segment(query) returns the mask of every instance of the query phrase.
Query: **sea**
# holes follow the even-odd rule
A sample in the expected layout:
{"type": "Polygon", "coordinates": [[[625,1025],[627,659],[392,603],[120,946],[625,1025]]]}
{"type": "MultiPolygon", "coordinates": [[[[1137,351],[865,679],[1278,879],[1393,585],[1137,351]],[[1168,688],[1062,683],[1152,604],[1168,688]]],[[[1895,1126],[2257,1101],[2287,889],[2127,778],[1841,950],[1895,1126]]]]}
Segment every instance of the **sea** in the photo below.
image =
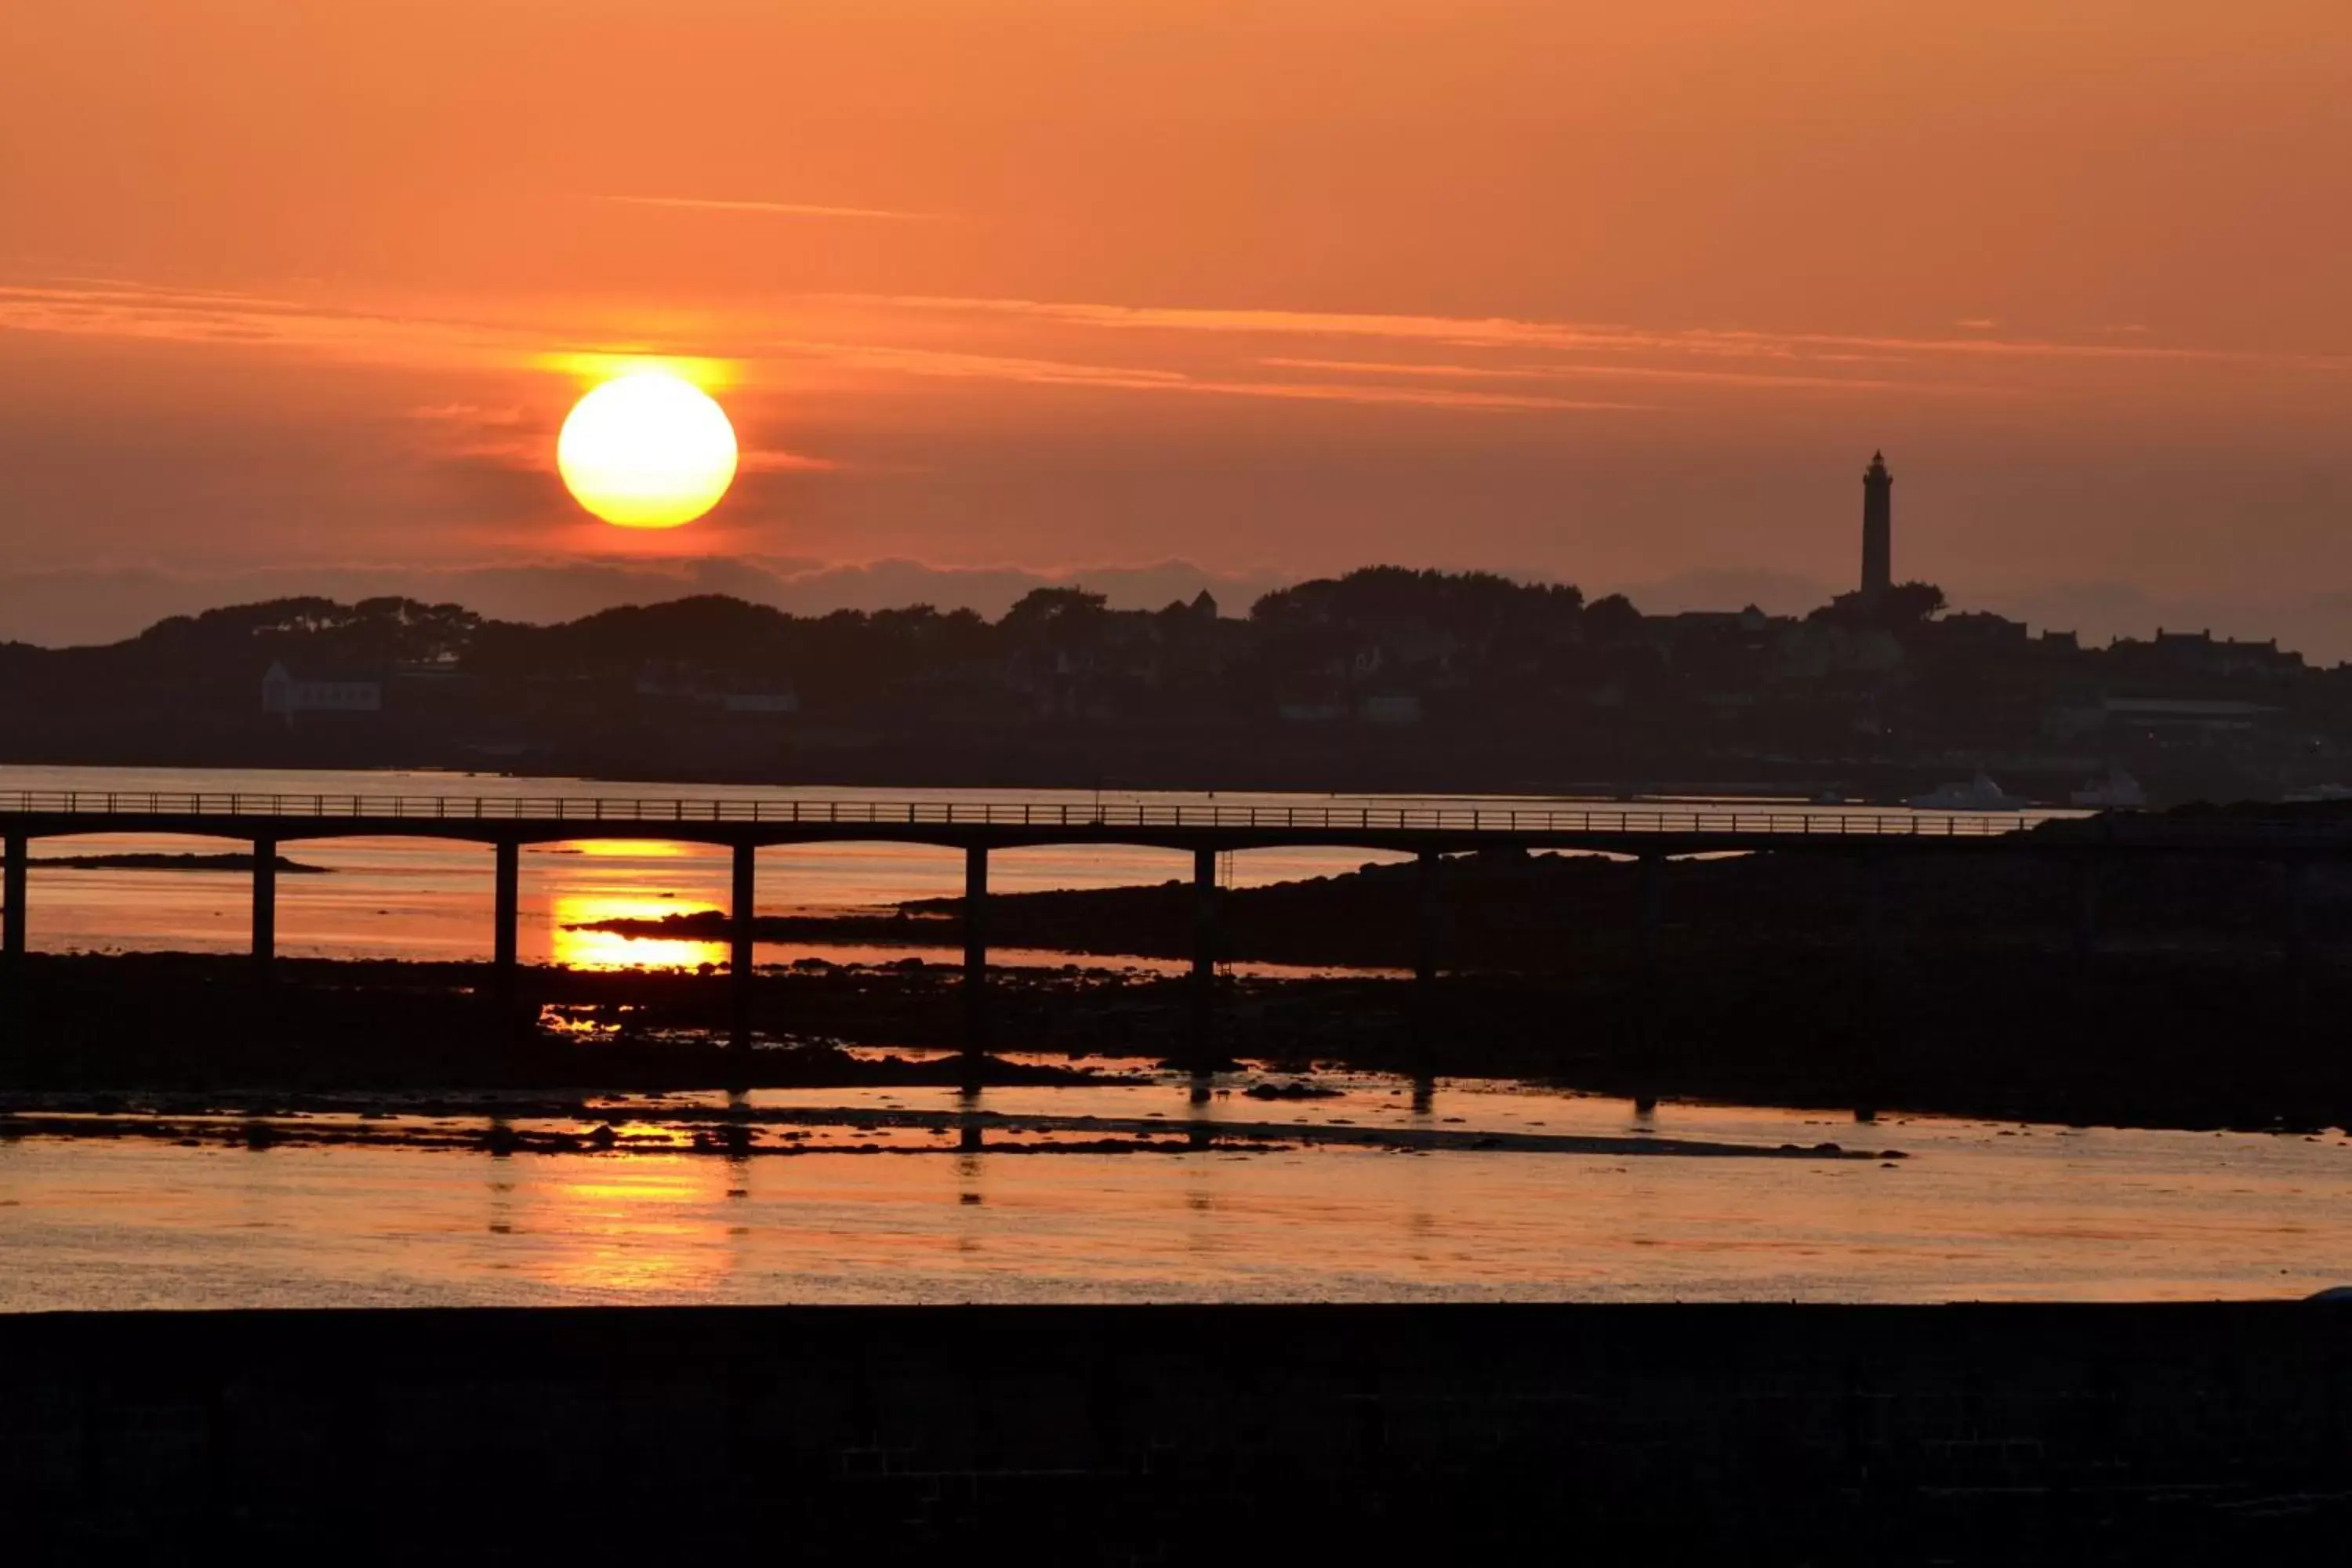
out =
{"type": "MultiPolygon", "coordinates": [[[[0,1310],[413,1304],[1509,1300],[1894,1301],[2286,1298],[2352,1282],[2352,1143],[2345,1136],[2076,1128],[1673,1102],[1647,1108],[1552,1087],[1441,1078],[1429,1096],[1380,1075],[1318,1073],[1322,1099],[1256,1099],[1290,1079],[1245,1063],[1196,1104],[1189,1082],[1137,1062],[1116,1084],[987,1090],[980,1105],[998,1115],[1165,1121],[1172,1133],[1231,1119],[1295,1125],[1295,1139],[1164,1141],[1122,1152],[1046,1137],[969,1150],[932,1127],[875,1132],[874,1114],[973,1109],[944,1089],[754,1091],[746,1107],[799,1112],[819,1131],[788,1154],[709,1152],[664,1116],[702,1110],[691,1096],[629,1104],[631,1135],[608,1151],[495,1152],[458,1137],[332,1144],[219,1136],[0,1138],[0,1310]],[[1318,1141],[1315,1128],[1545,1134],[1493,1147],[1398,1148],[1318,1141]],[[1758,1156],[1643,1152],[1643,1142],[1734,1144],[1758,1156]],[[1790,1159],[1771,1152],[1830,1143],[1885,1158],[1790,1159]]],[[[288,843],[282,852],[320,873],[279,878],[278,951],[326,957],[488,958],[491,859],[485,847],[402,839],[288,843]]],[[[523,853],[523,958],[601,968],[724,962],[716,945],[582,931],[593,921],[724,907],[729,868],[723,851],[651,841],[583,840],[523,853]]],[[[468,774],[25,767],[0,769],[0,789],[540,796],[1387,805],[1398,797],[1045,792],[719,789],[468,774]]],[[[236,849],[224,842],[94,837],[37,843],[27,900],[29,941],[42,951],[241,951],[250,918],[243,875],[44,866],[60,855],[236,849]]],[[[762,850],[761,913],[866,911],[961,890],[960,856],[904,845],[844,844],[762,850]]],[[[1127,885],[1189,875],[1189,861],[1167,851],[1093,846],[1000,852],[991,866],[998,890],[1127,885]]],[[[1222,871],[1237,887],[1350,870],[1378,855],[1291,848],[1235,854],[1222,871]]],[[[760,961],[884,962],[938,950],[777,943],[760,961]]],[[[465,1131],[465,1116],[416,1113],[419,1131],[465,1131]]],[[[1065,964],[1062,953],[1007,953],[1000,962],[1065,964]]]]}

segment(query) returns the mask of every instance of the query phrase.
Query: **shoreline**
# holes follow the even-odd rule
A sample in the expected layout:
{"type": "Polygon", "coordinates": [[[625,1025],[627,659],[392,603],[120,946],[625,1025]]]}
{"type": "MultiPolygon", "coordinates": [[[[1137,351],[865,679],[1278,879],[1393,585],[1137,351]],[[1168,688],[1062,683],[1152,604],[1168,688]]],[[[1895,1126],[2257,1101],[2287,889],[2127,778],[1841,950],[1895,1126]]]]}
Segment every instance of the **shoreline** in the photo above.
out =
{"type": "MultiPolygon", "coordinates": [[[[1615,1098],[2053,1123],[2304,1132],[2352,1124],[2352,1068],[2317,1025],[2352,1004],[2338,975],[2252,985],[2242,954],[2112,953],[2086,978],[2067,955],[2027,948],[1887,956],[1876,985],[1859,984],[1852,954],[1793,943],[1558,976],[1448,975],[1423,991],[1410,981],[1223,979],[1216,983],[1216,1063],[1248,1060],[1304,1079],[1331,1068],[1528,1082],[1615,1098]]],[[[264,978],[247,958],[181,954],[26,955],[0,1009],[0,1094],[598,1092],[960,1084],[966,1002],[961,970],[943,964],[840,965],[818,961],[758,971],[750,991],[753,1047],[730,1048],[735,992],[723,973],[521,969],[502,1008],[487,964],[279,959],[264,978]]],[[[1100,1083],[1105,1063],[1184,1063],[1193,989],[1188,979],[1104,970],[992,970],[987,1002],[992,1039],[1006,1052],[979,1064],[986,1086],[1100,1083]]]]}
{"type": "Polygon", "coordinates": [[[1900,1149],[1847,1148],[1836,1142],[1762,1143],[1670,1136],[1621,1136],[1495,1130],[1001,1111],[974,1107],[939,1110],[884,1106],[704,1107],[625,1104],[603,1100],[517,1101],[446,1099],[417,1105],[365,1098],[237,1109],[47,1107],[0,1095],[0,1140],[141,1138],[185,1145],[250,1148],[352,1146],[549,1154],[696,1153],[735,1159],[819,1153],[1010,1153],[1263,1152],[1320,1147],[1419,1153],[1471,1151],[1630,1158],[1748,1158],[1889,1163],[1910,1157],[1900,1149]],[[909,1134],[957,1135],[953,1143],[874,1141],[909,1134]]]}

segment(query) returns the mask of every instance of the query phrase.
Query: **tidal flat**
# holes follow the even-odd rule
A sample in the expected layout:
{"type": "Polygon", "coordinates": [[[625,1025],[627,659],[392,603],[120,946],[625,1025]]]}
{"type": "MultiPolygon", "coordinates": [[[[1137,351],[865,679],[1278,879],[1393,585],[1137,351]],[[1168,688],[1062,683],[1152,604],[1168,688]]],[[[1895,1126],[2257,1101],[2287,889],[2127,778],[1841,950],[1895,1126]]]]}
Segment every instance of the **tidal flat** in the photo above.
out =
{"type": "MultiPolygon", "coordinates": [[[[1369,975],[1218,980],[1208,1068],[1259,1063],[1305,1083],[1333,1069],[1497,1080],[1618,1097],[2105,1125],[2306,1131],[2352,1121],[2352,1068],[2317,1023],[2352,1005],[2342,977],[2326,970],[2286,979],[2274,957],[2167,948],[2103,953],[2094,970],[2031,944],[1890,954],[1874,981],[1846,951],[1786,943],[1718,952],[1687,951],[1569,975],[1448,974],[1428,986],[1369,975]]],[[[1136,1062],[1191,1066],[1191,981],[1109,963],[992,970],[986,1008],[991,1051],[975,1065],[960,1060],[969,1003],[961,967],[913,959],[855,965],[812,958],[759,968],[748,993],[749,1048],[730,1046],[738,999],[725,973],[523,966],[503,994],[485,964],[280,958],[267,970],[226,954],[32,954],[21,961],[0,1035],[0,1092],[628,1090],[634,1091],[906,1085],[1076,1085],[1136,1062]]]]}

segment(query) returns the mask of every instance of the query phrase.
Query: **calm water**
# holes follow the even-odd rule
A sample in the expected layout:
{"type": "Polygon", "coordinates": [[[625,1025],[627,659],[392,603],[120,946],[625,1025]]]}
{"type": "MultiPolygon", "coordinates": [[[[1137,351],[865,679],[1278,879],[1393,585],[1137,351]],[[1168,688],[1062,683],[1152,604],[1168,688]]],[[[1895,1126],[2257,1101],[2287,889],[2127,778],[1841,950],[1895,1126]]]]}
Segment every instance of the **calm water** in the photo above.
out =
{"type": "MultiPolygon", "coordinates": [[[[1864,1129],[1843,1118],[1670,1104],[1642,1124],[1618,1101],[1448,1082],[1425,1115],[1439,1125],[1618,1134],[1645,1124],[1664,1136],[1905,1150],[1899,1163],[1458,1152],[1414,1154],[1342,1148],[1131,1154],[952,1152],[936,1133],[818,1135],[809,1153],[735,1159],[681,1152],[508,1156],[415,1149],[180,1147],[141,1140],[0,1142],[0,1310],[308,1304],[1504,1299],[1890,1300],[2295,1296],[2352,1279],[2352,1150],[2343,1140],[2013,1127],[1936,1120],[1889,1120],[1864,1129]]],[[[1190,1116],[1181,1084],[990,1092],[989,1108],[1016,1113],[1190,1116]]],[[[1416,1120],[1401,1085],[1364,1078],[1343,1099],[1274,1107],[1235,1096],[1210,1105],[1211,1117],[1365,1125],[1416,1120]]],[[[753,1103],[948,1109],[944,1093],[761,1093],[753,1103]]]]}
{"type": "MultiPolygon", "coordinates": [[[[817,1132],[798,1154],[730,1159],[685,1151],[511,1155],[399,1147],[186,1147],[144,1139],[0,1141],[0,1309],[467,1302],[1463,1299],[2158,1299],[2296,1295],[2352,1279],[2352,1149],[2344,1140],[2014,1127],[1920,1119],[1858,1128],[1843,1118],[1670,1104],[1642,1124],[1623,1103],[1491,1085],[1445,1084],[1424,1111],[1393,1081],[1347,1079],[1344,1097],[1299,1104],[1247,1100],[1245,1077],[1197,1111],[1178,1085],[989,1091],[986,1108],[1018,1114],[1407,1124],[1573,1134],[1628,1132],[1770,1145],[1831,1141],[1910,1155],[1892,1163],[1468,1151],[1410,1153],[1334,1147],[1135,1153],[951,1152],[939,1133],[817,1132]]],[[[283,950],[329,956],[487,957],[490,856],[479,847],[401,840],[293,844],[288,853],[333,874],[279,879],[283,950]]],[[[583,841],[524,853],[524,955],[582,964],[691,963],[725,956],[707,944],[636,942],[564,929],[580,921],[723,906],[726,860],[692,846],[583,841]]],[[[247,936],[243,877],[39,868],[29,894],[31,938],[43,949],[242,949],[247,936]]],[[[958,856],[908,847],[847,844],[762,852],[762,911],[863,910],[961,889],[958,856]]],[[[0,787],[447,794],[667,794],[651,786],[457,776],[23,768],[0,770],[0,787]]],[[[998,855],[992,882],[1004,889],[1115,885],[1188,874],[1181,856],[1092,847],[998,855]]],[[[1360,852],[1259,851],[1234,857],[1227,879],[1244,885],[1349,869],[1370,858],[1360,852]]],[[[834,1091],[753,1096],[754,1106],[949,1110],[944,1094],[834,1091]]],[[[898,799],[1042,798],[981,792],[698,791],[694,794],[898,799]]],[[[215,847],[197,841],[45,841],[38,853],[215,847]]],[[[896,950],[777,947],[761,956],[892,957],[896,950]]],[[[1234,796],[1225,803],[1327,804],[1324,797],[1234,796]]]]}

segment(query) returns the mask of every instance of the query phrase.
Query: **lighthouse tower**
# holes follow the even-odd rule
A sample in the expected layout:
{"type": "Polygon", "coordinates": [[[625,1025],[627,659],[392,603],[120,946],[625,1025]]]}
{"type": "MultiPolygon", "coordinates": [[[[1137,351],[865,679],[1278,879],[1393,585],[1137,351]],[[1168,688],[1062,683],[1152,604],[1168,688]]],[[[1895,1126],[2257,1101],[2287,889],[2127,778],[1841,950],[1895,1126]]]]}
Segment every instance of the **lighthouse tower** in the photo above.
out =
{"type": "Polygon", "coordinates": [[[1884,460],[1883,453],[1876,453],[1864,476],[1864,497],[1860,592],[1866,601],[1875,602],[1892,585],[1891,550],[1892,476],[1884,460]]]}

